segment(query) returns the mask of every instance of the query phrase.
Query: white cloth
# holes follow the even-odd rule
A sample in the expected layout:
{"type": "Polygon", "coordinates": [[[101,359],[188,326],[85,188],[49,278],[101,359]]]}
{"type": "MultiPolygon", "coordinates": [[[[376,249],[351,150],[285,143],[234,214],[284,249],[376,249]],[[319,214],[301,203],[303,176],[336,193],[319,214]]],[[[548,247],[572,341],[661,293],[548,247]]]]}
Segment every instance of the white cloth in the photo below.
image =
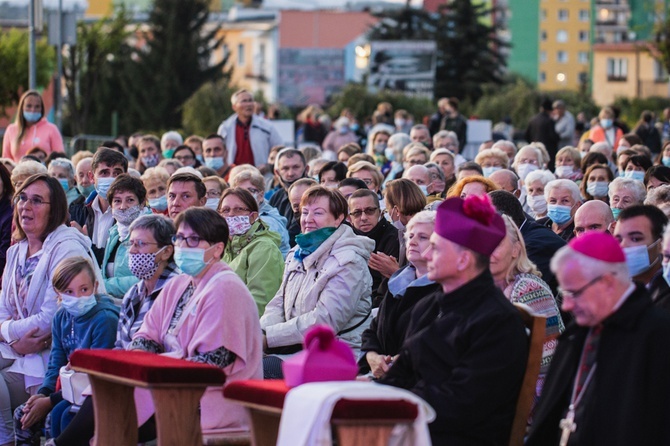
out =
{"type": "Polygon", "coordinates": [[[422,399],[410,392],[405,390],[372,382],[354,381],[326,382],[304,384],[289,391],[286,396],[280,424],[277,446],[332,446],[330,423],[332,411],[337,401],[344,398],[348,399],[403,400],[411,402],[418,406],[418,415],[410,429],[404,429],[397,426],[393,431],[389,445],[411,444],[416,445],[431,445],[428,426],[435,418],[435,412],[431,406],[422,399]]]}
{"type": "Polygon", "coordinates": [[[101,197],[96,196],[92,202],[91,207],[94,212],[95,218],[94,230],[91,237],[93,245],[99,248],[105,248],[109,237],[109,232],[115,221],[112,214],[111,204],[109,205],[106,211],[102,212],[99,201],[101,197]]]}

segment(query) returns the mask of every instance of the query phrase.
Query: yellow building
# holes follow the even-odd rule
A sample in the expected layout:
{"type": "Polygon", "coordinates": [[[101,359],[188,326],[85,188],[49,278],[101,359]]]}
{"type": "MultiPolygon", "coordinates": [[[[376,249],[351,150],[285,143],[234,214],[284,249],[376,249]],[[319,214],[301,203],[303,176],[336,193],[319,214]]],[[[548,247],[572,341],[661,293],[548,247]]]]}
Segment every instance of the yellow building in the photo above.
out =
{"type": "Polygon", "coordinates": [[[591,6],[589,0],[541,0],[540,5],[540,24],[539,64],[538,87],[543,90],[577,90],[588,81],[590,49],[591,6]]]}
{"type": "Polygon", "coordinates": [[[654,57],[656,50],[653,46],[646,42],[597,43],[593,48],[593,100],[600,105],[609,105],[618,97],[637,98],[645,98],[653,96],[667,97],[669,92],[668,76],[663,67],[654,57]]]}

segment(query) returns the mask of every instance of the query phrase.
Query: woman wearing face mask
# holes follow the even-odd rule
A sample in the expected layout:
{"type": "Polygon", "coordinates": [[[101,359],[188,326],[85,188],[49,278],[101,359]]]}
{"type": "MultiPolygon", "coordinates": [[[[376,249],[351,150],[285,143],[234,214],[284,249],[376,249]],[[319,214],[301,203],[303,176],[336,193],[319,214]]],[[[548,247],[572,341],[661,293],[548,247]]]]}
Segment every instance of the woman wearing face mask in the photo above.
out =
{"type": "Polygon", "coordinates": [[[358,138],[355,133],[351,130],[349,118],[344,117],[340,117],[335,122],[333,126],[334,128],[324,137],[322,146],[324,151],[329,151],[336,153],[339,148],[344,145],[358,142],[358,138]]]}
{"type": "Polygon", "coordinates": [[[632,179],[637,181],[644,182],[645,175],[646,171],[652,167],[652,162],[648,157],[641,155],[634,155],[629,158],[626,163],[624,172],[624,177],[632,179]]]}
{"type": "Polygon", "coordinates": [[[475,162],[481,166],[483,171],[484,177],[488,178],[493,172],[503,169],[507,169],[509,165],[509,159],[506,153],[499,149],[492,148],[483,150],[476,155],[475,162]]]}
{"type": "Polygon", "coordinates": [[[177,160],[181,162],[185,167],[191,167],[196,168],[200,167],[201,163],[196,157],[195,153],[189,146],[185,145],[180,145],[174,150],[172,158],[177,160]]]}
{"type": "Polygon", "coordinates": [[[297,245],[292,249],[287,258],[281,285],[273,299],[269,302],[261,319],[261,326],[264,331],[264,351],[271,355],[263,359],[265,378],[282,377],[281,362],[286,356],[301,350],[305,332],[316,324],[327,324],[336,332],[339,339],[346,343],[356,352],[360,348],[361,334],[370,323],[372,278],[367,267],[367,262],[374,247],[374,241],[366,237],[356,235],[351,227],[343,223],[348,211],[347,202],[339,192],[315,185],[304,192],[300,202],[300,221],[302,232],[296,238],[297,245]]]}
{"type": "MultiPolygon", "coordinates": [[[[262,378],[262,334],[256,305],[249,291],[242,281],[228,265],[220,261],[229,239],[228,228],[225,219],[211,209],[196,206],[179,213],[175,219],[176,233],[174,237],[174,261],[183,273],[170,280],[146,315],[140,328],[135,334],[127,350],[141,350],[207,364],[220,368],[226,373],[227,381],[262,378]]],[[[201,425],[204,433],[215,429],[248,430],[248,418],[243,408],[224,399],[221,387],[208,387],[200,401],[201,425]]],[[[136,404],[140,427],[151,418],[154,408],[149,392],[136,392],[136,404]]],[[[147,437],[139,441],[149,441],[147,437]]]]}
{"type": "MultiPolygon", "coordinates": [[[[174,248],[171,241],[176,232],[172,221],[161,215],[145,215],[140,217],[131,224],[129,238],[124,244],[128,251],[130,270],[139,280],[126,294],[123,299],[116,334],[115,349],[125,349],[132,341],[132,337],[139,329],[146,315],[167,283],[180,273],[173,259],[174,248]]],[[[55,446],[88,446],[94,432],[94,418],[92,398],[87,397],[79,410],[67,427],[63,429],[60,435],[51,440],[55,446]]]]}
{"type": "Polygon", "coordinates": [[[622,130],[614,125],[615,114],[612,108],[608,107],[604,107],[599,113],[598,117],[599,119],[598,124],[591,128],[589,132],[589,139],[595,143],[598,142],[605,142],[613,149],[618,148],[620,141],[624,134],[622,130]]]}
{"type": "Polygon", "coordinates": [[[547,211],[547,202],[544,193],[546,185],[557,178],[550,172],[543,170],[540,170],[529,173],[526,180],[527,202],[535,219],[546,217],[547,211]]]}
{"type": "MultiPolygon", "coordinates": [[[[59,182],[45,173],[29,177],[15,195],[14,223],[16,243],[8,249],[6,269],[2,279],[0,297],[0,371],[0,445],[14,444],[13,410],[28,399],[42,385],[49,357],[52,321],[57,308],[57,295],[51,283],[55,266],[63,260],[77,256],[92,257],[91,240],[75,229],[65,226],[67,219],[67,204],[65,194],[59,182]]],[[[98,291],[104,293],[104,285],[98,267],[94,265],[96,280],[99,284],[98,291]]]]}
{"type": "Polygon", "coordinates": [[[367,153],[374,157],[376,165],[384,176],[392,169],[392,161],[387,156],[386,150],[388,147],[388,143],[391,136],[391,133],[384,129],[379,129],[371,135],[370,142],[368,145],[367,153]]]}
{"type": "Polygon", "coordinates": [[[577,182],[583,178],[583,175],[580,168],[581,162],[581,154],[576,148],[567,146],[561,149],[556,154],[555,170],[554,172],[557,179],[568,179],[577,182]]]}
{"type": "Polygon", "coordinates": [[[347,170],[347,166],[340,162],[331,161],[322,166],[318,173],[318,180],[320,185],[333,189],[337,188],[340,181],[344,180],[346,178],[347,170]]]}
{"type": "Polygon", "coordinates": [[[121,299],[126,293],[138,280],[132,273],[129,267],[129,260],[126,246],[122,243],[127,240],[130,234],[130,224],[147,211],[145,206],[146,190],[141,180],[135,178],[127,174],[121,174],[114,180],[107,193],[107,198],[112,209],[112,214],[116,222],[110,230],[109,237],[105,249],[101,269],[104,283],[108,293],[117,299],[121,299]]]}
{"type": "Polygon", "coordinates": [[[522,184],[524,184],[525,179],[528,174],[539,169],[542,169],[543,163],[542,151],[533,145],[527,145],[520,149],[515,156],[512,167],[517,173],[522,184]]]}
{"type": "Polygon", "coordinates": [[[149,206],[153,214],[168,215],[167,190],[167,182],[170,176],[165,168],[157,167],[146,169],[141,178],[142,181],[146,190],[146,195],[149,206]]]}
{"type": "Polygon", "coordinates": [[[48,122],[45,117],[46,113],[44,103],[41,96],[37,91],[29,90],[22,95],[19,101],[15,121],[8,126],[4,134],[2,157],[18,162],[27,152],[35,147],[39,147],[48,154],[52,152],[64,152],[63,140],[59,130],[54,124],[48,122]]]}
{"type": "Polygon", "coordinates": [[[103,293],[99,293],[95,270],[89,258],[76,256],[62,261],[55,268],[52,281],[53,287],[60,302],[60,308],[54,315],[51,329],[52,335],[51,351],[45,377],[37,393],[29,398],[27,402],[17,409],[14,414],[16,426],[16,444],[24,445],[33,444],[32,440],[35,436],[39,437],[47,414],[51,411],[51,427],[50,436],[58,436],[72,418],[70,411],[72,403],[64,399],[61,392],[55,390],[60,369],[68,364],[70,355],[77,349],[111,349],[114,344],[119,313],[111,298],[103,293]]]}
{"type": "Polygon", "coordinates": [[[281,238],[276,232],[270,231],[267,227],[259,218],[259,209],[256,199],[246,190],[240,187],[228,189],[223,193],[218,211],[226,220],[229,230],[230,238],[225,250],[223,259],[240,277],[249,289],[256,303],[259,314],[263,313],[266,305],[274,296],[280,286],[283,272],[284,259],[279,249],[281,238]]]}
{"type": "Polygon", "coordinates": [[[547,217],[538,220],[537,223],[548,227],[567,242],[574,237],[574,214],[581,204],[582,200],[579,188],[573,181],[562,179],[557,179],[548,183],[545,187],[545,197],[547,201],[547,217]]]}
{"type": "Polygon", "coordinates": [[[601,164],[592,164],[587,170],[583,180],[580,186],[580,189],[585,201],[596,199],[603,201],[609,204],[608,191],[609,193],[609,184],[615,179],[612,172],[607,165],[601,164]]]}

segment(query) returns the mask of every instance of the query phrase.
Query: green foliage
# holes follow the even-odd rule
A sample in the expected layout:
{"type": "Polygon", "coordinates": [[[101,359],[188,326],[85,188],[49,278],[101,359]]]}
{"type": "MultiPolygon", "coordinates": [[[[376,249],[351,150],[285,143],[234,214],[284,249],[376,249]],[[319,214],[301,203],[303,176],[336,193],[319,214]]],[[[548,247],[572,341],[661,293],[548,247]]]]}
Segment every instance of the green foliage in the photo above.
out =
{"type": "Polygon", "coordinates": [[[638,98],[631,98],[633,99],[619,97],[615,100],[613,105],[621,110],[620,119],[633,128],[640,118],[642,112],[646,110],[654,112],[657,117],[662,117],[662,110],[670,106],[670,99],[662,97],[638,98]]]}
{"type": "Polygon", "coordinates": [[[525,128],[528,122],[538,111],[543,98],[548,97],[553,100],[561,99],[565,101],[567,109],[575,115],[580,112],[585,112],[587,116],[595,116],[599,110],[591,98],[578,92],[570,91],[557,91],[545,93],[539,91],[522,78],[518,77],[502,87],[494,86],[486,86],[484,94],[475,106],[472,113],[485,119],[490,119],[495,123],[506,117],[510,117],[517,128],[525,128]]]}
{"type": "Polygon", "coordinates": [[[471,0],[451,0],[436,13],[429,13],[423,10],[408,7],[398,10],[385,11],[376,15],[382,20],[369,31],[368,36],[370,40],[428,40],[435,41],[437,45],[434,97],[455,96],[462,100],[477,101],[483,94],[483,86],[487,84],[502,84],[506,60],[498,50],[508,45],[496,37],[497,27],[486,24],[494,11],[483,3],[473,4],[471,0]]]}
{"type": "Polygon", "coordinates": [[[133,54],[134,62],[129,65],[128,75],[124,79],[123,88],[126,92],[128,99],[121,121],[123,128],[176,128],[182,123],[182,104],[196,92],[205,83],[227,77],[223,70],[226,59],[213,66],[209,65],[211,53],[221,46],[222,41],[215,39],[216,29],[205,34],[204,28],[209,16],[209,0],[155,0],[147,22],[148,29],[143,36],[146,40],[146,49],[133,54]]]}
{"type": "Polygon", "coordinates": [[[394,110],[402,109],[406,110],[414,116],[414,120],[418,123],[423,116],[428,116],[434,112],[434,106],[430,100],[422,98],[415,98],[407,96],[402,93],[396,93],[388,91],[382,91],[377,94],[370,93],[364,85],[356,84],[348,84],[341,92],[334,96],[334,101],[332,106],[328,110],[328,114],[333,117],[338,116],[344,108],[349,108],[359,121],[370,116],[380,102],[390,102],[393,106],[394,110]]]}
{"type": "Polygon", "coordinates": [[[666,19],[656,25],[656,46],[660,54],[660,60],[664,67],[667,73],[670,73],[670,15],[668,15],[666,19]]]}
{"type": "Polygon", "coordinates": [[[229,116],[233,113],[231,101],[231,96],[237,88],[228,85],[225,80],[220,80],[216,82],[207,82],[202,86],[183,104],[182,123],[183,128],[187,134],[194,134],[205,136],[216,132],[219,125],[229,116]]]}
{"type": "Polygon", "coordinates": [[[129,63],[130,49],[125,42],[132,32],[128,28],[131,20],[124,8],[117,10],[113,18],[108,18],[92,23],[79,22],[77,29],[77,44],[71,47],[63,62],[65,83],[68,95],[64,116],[64,129],[72,135],[81,133],[111,135],[111,122],[113,112],[123,113],[122,105],[119,101],[121,95],[121,80],[124,75],[124,67],[129,63]]]}
{"type": "MultiPolygon", "coordinates": [[[[29,35],[27,31],[15,29],[11,29],[0,33],[0,69],[1,73],[0,92],[0,113],[4,114],[5,108],[18,102],[23,91],[27,90],[29,86],[29,35]]],[[[54,72],[55,64],[55,50],[47,42],[45,37],[36,41],[36,77],[37,89],[45,88],[49,83],[54,72]]]]}

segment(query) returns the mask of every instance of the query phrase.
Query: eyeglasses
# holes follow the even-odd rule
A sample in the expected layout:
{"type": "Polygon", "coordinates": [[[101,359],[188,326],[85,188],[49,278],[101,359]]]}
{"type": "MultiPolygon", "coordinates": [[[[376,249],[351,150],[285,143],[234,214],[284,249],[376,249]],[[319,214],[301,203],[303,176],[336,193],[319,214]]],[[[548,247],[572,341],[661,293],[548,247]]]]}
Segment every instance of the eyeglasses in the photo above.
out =
{"type": "Polygon", "coordinates": [[[191,236],[185,237],[181,235],[177,234],[172,237],[172,242],[174,245],[181,244],[186,241],[186,245],[191,248],[195,248],[198,247],[199,243],[205,239],[198,236],[191,236]]]}
{"type": "Polygon", "coordinates": [[[363,213],[368,216],[372,216],[380,209],[376,207],[370,207],[360,210],[360,209],[349,213],[350,216],[357,219],[361,217],[363,213]]]}
{"type": "Polygon", "coordinates": [[[29,202],[32,206],[40,206],[46,204],[50,204],[50,202],[45,202],[42,198],[38,197],[29,197],[25,194],[20,194],[15,200],[15,204],[20,203],[24,205],[29,202]]]}
{"type": "Polygon", "coordinates": [[[194,157],[189,155],[190,156],[175,156],[174,158],[181,162],[190,161],[194,160],[194,157]]]}
{"type": "Polygon", "coordinates": [[[253,188],[248,188],[247,191],[253,195],[259,194],[260,190],[253,188]]]}
{"type": "Polygon", "coordinates": [[[358,178],[363,181],[366,185],[367,186],[371,185],[373,183],[373,179],[367,178],[358,178]]]}
{"type": "Polygon", "coordinates": [[[221,196],[222,192],[219,190],[208,190],[206,193],[207,198],[218,198],[221,196]]]}
{"type": "Polygon", "coordinates": [[[224,216],[231,215],[237,215],[242,214],[246,212],[250,212],[250,209],[246,208],[239,207],[231,208],[225,207],[221,209],[220,208],[219,213],[224,216]]]}
{"type": "Polygon", "coordinates": [[[596,277],[580,288],[576,290],[565,290],[559,287],[558,291],[561,296],[570,298],[571,299],[577,299],[589,288],[595,284],[603,278],[607,274],[603,274],[596,277]]]}
{"type": "Polygon", "coordinates": [[[122,242],[122,245],[127,248],[135,247],[136,248],[142,249],[147,246],[152,245],[158,245],[158,243],[154,242],[147,242],[140,240],[129,240],[122,242]]]}

